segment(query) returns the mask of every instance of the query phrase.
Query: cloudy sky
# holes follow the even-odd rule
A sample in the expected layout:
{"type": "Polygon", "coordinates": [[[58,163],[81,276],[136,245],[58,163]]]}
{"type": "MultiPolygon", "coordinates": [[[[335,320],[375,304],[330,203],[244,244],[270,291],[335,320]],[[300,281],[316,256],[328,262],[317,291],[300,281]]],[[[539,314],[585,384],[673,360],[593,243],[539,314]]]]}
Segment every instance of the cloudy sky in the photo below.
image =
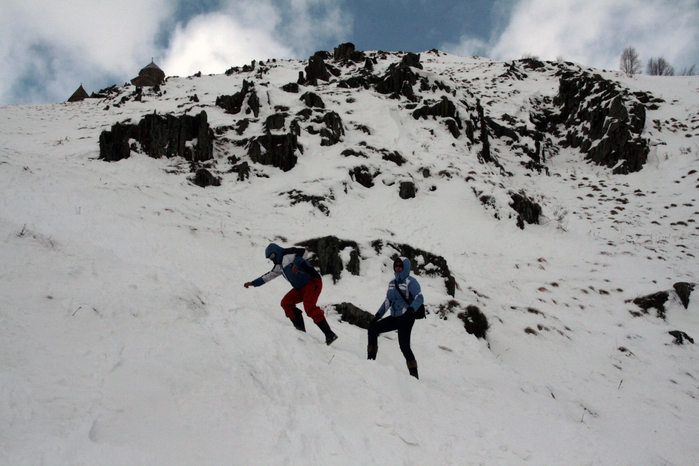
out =
{"type": "Polygon", "coordinates": [[[553,61],[560,58],[599,68],[618,69],[619,55],[624,48],[633,45],[644,62],[653,57],[665,57],[678,71],[699,64],[699,0],[248,0],[0,0],[0,105],[63,102],[82,84],[89,93],[130,80],[152,59],[169,75],[187,76],[196,73],[221,73],[230,67],[270,58],[307,58],[317,50],[331,50],[342,42],[353,42],[358,50],[375,50],[423,52],[434,48],[459,55],[479,55],[498,60],[518,59],[526,55],[553,61]]]}

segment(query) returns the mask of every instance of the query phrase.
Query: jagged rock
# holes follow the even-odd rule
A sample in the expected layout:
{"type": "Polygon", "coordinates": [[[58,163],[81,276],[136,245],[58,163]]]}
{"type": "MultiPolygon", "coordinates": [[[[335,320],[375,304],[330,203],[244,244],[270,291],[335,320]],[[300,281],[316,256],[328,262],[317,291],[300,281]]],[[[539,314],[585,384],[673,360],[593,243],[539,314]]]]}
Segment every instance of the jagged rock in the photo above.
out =
{"type": "Polygon", "coordinates": [[[525,193],[521,192],[519,193],[509,193],[512,201],[510,205],[518,214],[517,224],[520,229],[524,229],[524,222],[531,224],[538,224],[542,210],[540,205],[528,198],[525,193]]]}
{"type": "Polygon", "coordinates": [[[382,94],[391,94],[395,99],[402,95],[412,101],[418,100],[414,92],[413,87],[417,82],[417,77],[409,66],[396,66],[395,64],[390,66],[387,72],[381,80],[375,87],[376,91],[382,94]]]}
{"type": "Polygon", "coordinates": [[[100,159],[108,161],[115,161],[130,157],[130,149],[128,143],[129,139],[135,139],[147,155],[154,158],[180,156],[189,161],[198,162],[205,161],[213,158],[213,131],[209,126],[206,112],[203,111],[196,116],[184,115],[178,117],[170,114],[163,116],[154,113],[145,116],[137,125],[129,124],[113,124],[111,131],[103,131],[100,137],[100,159]]]}
{"type": "Polygon", "coordinates": [[[463,321],[465,329],[468,333],[482,339],[486,339],[488,329],[490,328],[486,317],[478,307],[474,305],[469,305],[464,312],[458,313],[457,317],[463,321]]]}
{"type": "Polygon", "coordinates": [[[100,150],[100,154],[99,158],[109,162],[113,162],[128,158],[130,155],[129,139],[134,127],[132,124],[125,124],[117,123],[112,126],[111,131],[103,131],[100,135],[99,142],[100,150]]]}
{"type": "Polygon", "coordinates": [[[264,134],[266,135],[256,137],[251,140],[248,147],[248,154],[253,162],[265,165],[270,165],[281,169],[286,172],[292,169],[295,165],[298,159],[296,152],[298,145],[296,136],[293,134],[264,134]]]}
{"type": "Polygon", "coordinates": [[[321,139],[321,146],[330,146],[338,143],[345,134],[341,117],[336,112],[332,111],[327,113],[323,116],[323,121],[327,127],[320,130],[321,139]]]}
{"type": "Polygon", "coordinates": [[[300,100],[303,101],[306,106],[313,108],[313,107],[322,109],[326,107],[321,97],[316,94],[312,92],[306,92],[301,96],[300,100]]]}
{"type": "Polygon", "coordinates": [[[307,84],[316,84],[318,79],[329,82],[331,75],[327,68],[323,57],[325,56],[323,52],[318,52],[310,57],[308,65],[305,68],[306,77],[305,79],[307,84]]]}
{"type": "Polygon", "coordinates": [[[210,171],[205,168],[200,168],[196,170],[194,178],[191,180],[194,184],[203,188],[210,186],[221,186],[221,180],[213,175],[210,171]]]}
{"type": "Polygon", "coordinates": [[[584,72],[576,74],[568,74],[560,78],[559,91],[553,103],[560,108],[558,123],[570,128],[566,135],[566,144],[580,149],[586,154],[586,158],[598,164],[613,168],[615,173],[621,174],[639,171],[645,163],[650,150],[649,141],[641,136],[645,125],[645,107],[630,94],[617,88],[616,84],[599,76],[584,72]]]}
{"type": "Polygon", "coordinates": [[[319,269],[322,275],[331,274],[335,284],[339,280],[343,269],[345,269],[353,275],[359,275],[360,269],[360,260],[359,247],[357,243],[353,241],[341,240],[334,236],[328,236],[309,240],[299,243],[300,246],[304,247],[313,253],[313,256],[309,258],[309,262],[315,267],[319,269]],[[347,247],[351,248],[350,255],[350,260],[345,268],[339,253],[347,247]]]}
{"type": "Polygon", "coordinates": [[[401,67],[413,67],[419,69],[424,69],[420,61],[420,54],[416,54],[411,52],[407,52],[403,57],[400,64],[401,67]]]}
{"type": "MultiPolygon", "coordinates": [[[[456,280],[449,270],[446,259],[442,257],[414,247],[406,244],[387,242],[385,245],[398,252],[390,257],[392,260],[399,256],[406,257],[411,260],[412,271],[419,275],[434,276],[438,276],[444,279],[447,292],[450,296],[454,296],[456,288],[456,280]]],[[[378,254],[381,254],[384,246],[383,241],[377,240],[371,243],[378,254]]]]}
{"type": "Polygon", "coordinates": [[[326,204],[327,200],[334,200],[332,193],[326,197],[324,196],[310,195],[294,189],[290,191],[281,193],[281,195],[287,195],[291,201],[291,206],[304,202],[310,203],[322,213],[326,216],[329,216],[330,212],[326,204]]]}
{"type": "Polygon", "coordinates": [[[695,287],[693,283],[680,282],[672,285],[686,310],[689,304],[691,294],[695,287]]]}
{"type": "Polygon", "coordinates": [[[487,163],[491,163],[495,161],[491,154],[490,149],[490,145],[488,135],[488,130],[486,122],[484,115],[484,110],[479,100],[477,100],[477,112],[479,125],[481,132],[481,141],[482,147],[480,155],[482,160],[487,163]]]}
{"type": "Polygon", "coordinates": [[[334,60],[339,61],[344,60],[348,60],[359,63],[360,62],[365,61],[366,58],[364,52],[355,51],[355,45],[352,43],[344,43],[335,48],[333,55],[334,60]]]}
{"type": "Polygon", "coordinates": [[[239,164],[233,166],[230,170],[230,172],[238,174],[238,181],[243,181],[250,178],[250,167],[247,161],[244,161],[239,164]]]}
{"type": "Polygon", "coordinates": [[[444,123],[449,131],[455,139],[458,139],[461,135],[460,126],[456,119],[450,118],[448,118],[444,120],[444,123]]]}
{"type": "Polygon", "coordinates": [[[460,129],[462,128],[462,124],[454,103],[449,100],[445,95],[439,102],[431,106],[426,105],[413,111],[412,115],[414,119],[427,118],[428,116],[446,118],[445,122],[449,130],[456,139],[461,135],[460,129]]]}
{"type": "Polygon", "coordinates": [[[228,114],[238,114],[241,110],[249,93],[251,95],[248,100],[254,95],[253,101],[257,101],[258,112],[255,113],[256,117],[259,112],[259,100],[257,97],[252,84],[246,80],[243,80],[242,90],[232,96],[224,95],[217,97],[215,105],[224,109],[228,114]]]}
{"type": "Polygon", "coordinates": [[[256,119],[259,115],[260,107],[260,102],[257,93],[253,90],[250,94],[248,98],[248,106],[246,109],[245,113],[248,114],[252,111],[256,119]]]}
{"type": "Polygon", "coordinates": [[[675,338],[674,343],[678,345],[680,345],[684,344],[685,339],[688,343],[694,344],[694,339],[690,337],[687,333],[677,330],[675,330],[667,332],[675,338]]]}
{"type": "Polygon", "coordinates": [[[447,118],[445,117],[450,117],[460,122],[460,119],[455,104],[444,95],[439,102],[431,106],[426,105],[414,111],[412,115],[414,119],[425,118],[429,116],[447,118]]]}
{"type": "Polygon", "coordinates": [[[414,198],[417,192],[417,188],[413,181],[401,181],[399,187],[399,196],[403,199],[407,199],[414,198]]]}
{"type": "Polygon", "coordinates": [[[632,302],[641,308],[646,313],[648,313],[648,309],[655,308],[659,318],[665,319],[665,304],[669,298],[669,293],[665,291],[655,293],[637,298],[634,298],[632,302]]]}
{"type": "Polygon", "coordinates": [[[391,152],[385,149],[381,151],[383,153],[382,158],[383,160],[390,161],[394,163],[399,166],[401,166],[408,161],[397,151],[391,152]]]}
{"type": "Polygon", "coordinates": [[[269,132],[275,130],[280,130],[284,128],[286,117],[289,115],[285,113],[276,113],[267,117],[264,124],[264,131],[269,132]]]}
{"type": "Polygon", "coordinates": [[[355,167],[349,172],[352,179],[356,182],[367,188],[370,188],[374,186],[373,181],[376,175],[371,173],[369,169],[364,165],[360,165],[362,166],[355,167]]]}
{"type": "Polygon", "coordinates": [[[374,317],[374,315],[350,303],[344,302],[340,304],[334,304],[333,307],[341,316],[341,320],[347,322],[352,325],[365,329],[368,329],[374,317]]]}
{"type": "Polygon", "coordinates": [[[289,93],[299,93],[300,89],[298,83],[289,83],[283,86],[282,85],[282,90],[289,93]]]}
{"type": "Polygon", "coordinates": [[[370,82],[367,78],[360,76],[354,76],[347,79],[341,80],[339,81],[338,86],[340,88],[348,88],[355,89],[359,88],[370,89],[370,82]]]}

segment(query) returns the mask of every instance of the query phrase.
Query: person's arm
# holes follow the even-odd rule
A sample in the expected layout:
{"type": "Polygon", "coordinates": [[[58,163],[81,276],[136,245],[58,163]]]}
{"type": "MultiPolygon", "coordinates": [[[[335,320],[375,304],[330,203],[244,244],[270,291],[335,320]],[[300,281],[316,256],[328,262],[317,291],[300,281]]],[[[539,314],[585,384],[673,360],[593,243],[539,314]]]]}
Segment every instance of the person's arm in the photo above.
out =
{"type": "Polygon", "coordinates": [[[424,298],[421,292],[421,288],[418,282],[414,278],[409,281],[408,286],[409,296],[413,299],[409,307],[412,308],[412,313],[416,310],[422,305],[424,304],[424,298]]]}
{"type": "Polygon", "coordinates": [[[258,287],[263,285],[268,282],[278,277],[282,272],[281,266],[279,264],[275,264],[275,265],[271,271],[252,281],[244,284],[245,288],[248,288],[250,286],[258,287]]]}

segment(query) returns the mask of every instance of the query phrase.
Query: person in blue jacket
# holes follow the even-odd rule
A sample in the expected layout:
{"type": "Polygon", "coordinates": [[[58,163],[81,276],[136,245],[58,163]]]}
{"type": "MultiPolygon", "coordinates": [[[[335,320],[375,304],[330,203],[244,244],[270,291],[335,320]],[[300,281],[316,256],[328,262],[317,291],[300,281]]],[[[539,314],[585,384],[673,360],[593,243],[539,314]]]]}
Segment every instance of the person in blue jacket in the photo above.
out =
{"type": "Polygon", "coordinates": [[[282,275],[290,282],[293,288],[282,299],[281,304],[286,316],[290,319],[296,329],[305,332],[305,324],[301,310],[295,306],[303,301],[305,312],[323,332],[326,338],[326,344],[330,346],[338,337],[330,328],[322,309],[316,304],[322,289],[322,280],[320,275],[304,257],[306,249],[297,247],[291,248],[283,248],[271,242],[265,250],[265,257],[273,262],[273,267],[271,271],[252,281],[244,284],[245,289],[251,286],[258,287],[282,275]]]}
{"type": "Polygon", "coordinates": [[[374,318],[368,330],[368,359],[372,360],[376,359],[378,348],[378,336],[383,333],[396,330],[398,331],[399,346],[406,360],[410,375],[418,378],[417,362],[410,346],[411,333],[415,320],[415,311],[423,305],[424,300],[419,283],[414,278],[410,276],[411,264],[409,259],[404,257],[395,258],[394,265],[395,278],[390,281],[385,299],[374,318]],[[390,315],[382,319],[383,315],[390,310],[390,315]]]}

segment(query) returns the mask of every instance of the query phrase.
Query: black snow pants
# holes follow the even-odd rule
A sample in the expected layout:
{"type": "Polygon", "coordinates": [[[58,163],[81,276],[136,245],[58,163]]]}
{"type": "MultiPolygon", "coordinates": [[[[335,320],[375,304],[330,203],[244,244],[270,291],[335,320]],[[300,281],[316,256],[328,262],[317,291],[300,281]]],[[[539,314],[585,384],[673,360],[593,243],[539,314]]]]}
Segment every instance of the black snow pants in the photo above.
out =
{"type": "Polygon", "coordinates": [[[405,357],[406,361],[416,361],[410,346],[411,333],[415,320],[413,313],[407,310],[403,315],[397,317],[391,316],[384,318],[373,323],[368,330],[368,344],[378,349],[378,337],[380,334],[396,330],[398,331],[398,339],[400,349],[405,357]]]}

